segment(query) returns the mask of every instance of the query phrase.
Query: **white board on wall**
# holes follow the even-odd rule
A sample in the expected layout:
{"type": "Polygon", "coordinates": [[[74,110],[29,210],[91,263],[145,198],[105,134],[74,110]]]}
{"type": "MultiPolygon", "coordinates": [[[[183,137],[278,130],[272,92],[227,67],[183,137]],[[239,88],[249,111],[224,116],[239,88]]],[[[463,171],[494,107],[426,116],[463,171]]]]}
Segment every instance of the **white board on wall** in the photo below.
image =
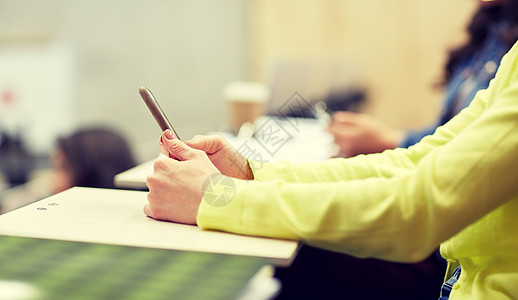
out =
{"type": "Polygon", "coordinates": [[[47,40],[43,41],[6,42],[0,45],[0,130],[12,134],[20,133],[30,151],[37,155],[48,154],[53,148],[56,137],[69,131],[75,127],[76,119],[74,107],[75,98],[76,70],[74,47],[68,42],[61,40],[47,40]]]}

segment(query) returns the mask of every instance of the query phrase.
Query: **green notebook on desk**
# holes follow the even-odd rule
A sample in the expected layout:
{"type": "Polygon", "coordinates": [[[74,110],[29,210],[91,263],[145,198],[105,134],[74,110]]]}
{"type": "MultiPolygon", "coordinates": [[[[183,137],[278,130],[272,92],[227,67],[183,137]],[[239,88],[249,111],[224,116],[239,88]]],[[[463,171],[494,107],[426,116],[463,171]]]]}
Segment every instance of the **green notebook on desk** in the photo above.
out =
{"type": "Polygon", "coordinates": [[[266,263],[266,259],[242,256],[121,246],[74,242],[7,236],[0,236],[0,299],[40,299],[45,300],[68,299],[183,299],[234,299],[243,289],[252,276],[266,263]]]}

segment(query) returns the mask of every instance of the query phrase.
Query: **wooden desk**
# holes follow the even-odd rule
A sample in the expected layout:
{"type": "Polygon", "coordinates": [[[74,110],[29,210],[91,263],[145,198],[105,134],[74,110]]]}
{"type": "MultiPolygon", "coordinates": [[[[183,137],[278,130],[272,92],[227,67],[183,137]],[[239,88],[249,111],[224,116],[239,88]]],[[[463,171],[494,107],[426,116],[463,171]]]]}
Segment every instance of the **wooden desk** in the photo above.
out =
{"type": "Polygon", "coordinates": [[[0,235],[16,236],[108,244],[164,249],[226,254],[249,256],[266,258],[269,263],[284,266],[289,265],[294,258],[300,244],[295,241],[272,239],[238,235],[222,232],[200,230],[197,226],[193,226],[155,220],[147,217],[143,212],[143,207],[147,201],[147,192],[137,191],[84,188],[75,187],[66,191],[5,214],[0,216],[0,235]]]}

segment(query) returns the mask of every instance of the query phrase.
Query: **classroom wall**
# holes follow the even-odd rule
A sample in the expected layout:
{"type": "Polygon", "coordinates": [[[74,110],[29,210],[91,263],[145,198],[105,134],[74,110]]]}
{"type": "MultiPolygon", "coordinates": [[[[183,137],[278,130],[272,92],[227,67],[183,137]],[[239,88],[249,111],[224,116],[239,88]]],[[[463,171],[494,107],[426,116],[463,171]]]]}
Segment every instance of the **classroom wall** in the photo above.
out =
{"type": "MultiPolygon", "coordinates": [[[[311,61],[315,64],[342,64],[345,73],[354,74],[343,80],[353,80],[368,86],[369,102],[364,110],[396,127],[415,128],[435,121],[442,95],[431,87],[441,78],[447,50],[465,40],[464,27],[479,2],[471,0],[398,0],[394,1],[374,0],[368,1],[346,0],[308,0],[304,1],[288,0],[250,0],[248,8],[251,41],[250,46],[252,59],[250,68],[252,78],[262,81],[272,76],[272,64],[288,60],[311,61]]],[[[314,90],[305,92],[312,94],[314,90]]]]}
{"type": "MultiPolygon", "coordinates": [[[[107,124],[120,129],[128,136],[133,144],[150,144],[151,153],[157,154],[156,145],[160,131],[138,95],[138,88],[142,85],[148,86],[155,94],[179,133],[184,138],[216,129],[226,121],[226,108],[222,101],[221,91],[224,84],[233,80],[246,80],[248,74],[246,53],[247,43],[244,2],[238,0],[146,1],[130,0],[102,1],[64,0],[18,1],[0,0],[0,46],[31,44],[47,44],[57,40],[71,44],[75,67],[73,92],[69,100],[74,102],[73,109],[77,126],[91,124],[107,124]]],[[[59,118],[49,118],[46,122],[60,122],[59,118]]],[[[61,127],[73,126],[75,122],[68,122],[61,127]]],[[[30,101],[45,101],[44,98],[30,101]]]]}
{"type": "Polygon", "coordinates": [[[135,0],[94,1],[67,0],[0,0],[0,47],[16,44],[51,44],[57,41],[70,47],[74,68],[69,101],[74,120],[63,123],[61,118],[49,118],[47,122],[60,123],[57,127],[78,126],[88,124],[107,124],[123,130],[133,144],[141,144],[142,160],[154,154],[159,130],[138,96],[137,90],[143,84],[152,89],[183,138],[217,129],[226,122],[227,111],[220,90],[227,82],[235,80],[252,80],[268,83],[273,62],[294,60],[343,64],[346,73],[369,87],[369,102],[364,110],[397,127],[414,128],[432,121],[437,112],[442,95],[431,87],[440,77],[447,48],[460,44],[464,37],[463,28],[478,2],[470,0],[398,0],[394,1],[320,0],[246,0],[139,1],[135,0]]]}

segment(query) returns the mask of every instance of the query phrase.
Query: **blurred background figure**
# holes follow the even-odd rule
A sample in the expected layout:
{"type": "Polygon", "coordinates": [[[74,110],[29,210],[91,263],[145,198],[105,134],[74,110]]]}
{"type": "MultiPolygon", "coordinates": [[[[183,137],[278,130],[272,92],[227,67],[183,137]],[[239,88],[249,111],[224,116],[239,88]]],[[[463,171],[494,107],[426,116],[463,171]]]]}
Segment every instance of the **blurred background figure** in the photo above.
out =
{"type": "MultiPolygon", "coordinates": [[[[496,1],[481,1],[467,28],[469,39],[465,44],[450,52],[441,84],[445,91],[444,102],[440,118],[434,126],[413,132],[407,132],[389,127],[379,120],[367,114],[344,111],[335,113],[329,129],[340,149],[339,156],[349,157],[361,154],[375,153],[398,147],[407,147],[416,143],[425,136],[433,133],[436,127],[444,124],[469,104],[478,90],[486,88],[495,74],[502,57],[518,39],[518,0],[498,0],[496,1]]],[[[438,299],[437,291],[443,280],[445,264],[438,251],[423,262],[411,264],[385,262],[374,259],[360,259],[311,247],[304,246],[290,269],[278,269],[276,275],[284,284],[279,299],[305,298],[310,299],[322,296],[332,298],[342,292],[353,298],[370,299],[392,298],[405,299],[415,299],[415,295],[420,295],[420,299],[438,299]],[[311,289],[301,288],[306,286],[319,287],[315,295],[311,289]],[[371,289],[372,285],[378,288],[371,289]]]]}
{"type": "Polygon", "coordinates": [[[136,165],[132,151],[125,137],[117,131],[103,127],[86,127],[77,130],[70,134],[59,137],[55,142],[54,150],[49,159],[49,166],[39,170],[35,170],[28,181],[0,192],[0,213],[4,213],[65,190],[74,186],[104,188],[114,188],[114,176],[136,165]]]}
{"type": "Polygon", "coordinates": [[[10,135],[0,132],[0,176],[3,176],[7,186],[12,187],[25,183],[33,166],[33,162],[22,140],[19,135],[10,135]]]}
{"type": "Polygon", "coordinates": [[[375,153],[398,147],[408,147],[418,142],[424,137],[433,133],[437,127],[447,122],[469,104],[478,90],[487,88],[490,81],[494,76],[502,57],[518,39],[518,0],[494,0],[492,1],[480,1],[479,7],[467,28],[469,39],[465,44],[450,52],[445,68],[443,81],[441,85],[444,89],[444,97],[441,115],[437,122],[431,126],[417,131],[408,131],[392,128],[377,119],[366,114],[361,114],[350,112],[338,112],[333,115],[333,121],[329,127],[329,131],[333,134],[336,144],[341,148],[338,156],[349,157],[361,154],[375,153]]]}
{"type": "Polygon", "coordinates": [[[57,142],[57,146],[52,159],[54,172],[53,181],[53,192],[56,193],[67,189],[73,186],[91,187],[100,188],[115,188],[113,180],[115,175],[136,165],[130,147],[125,139],[118,133],[110,129],[98,128],[86,128],[77,131],[69,136],[59,138],[57,142]]]}

